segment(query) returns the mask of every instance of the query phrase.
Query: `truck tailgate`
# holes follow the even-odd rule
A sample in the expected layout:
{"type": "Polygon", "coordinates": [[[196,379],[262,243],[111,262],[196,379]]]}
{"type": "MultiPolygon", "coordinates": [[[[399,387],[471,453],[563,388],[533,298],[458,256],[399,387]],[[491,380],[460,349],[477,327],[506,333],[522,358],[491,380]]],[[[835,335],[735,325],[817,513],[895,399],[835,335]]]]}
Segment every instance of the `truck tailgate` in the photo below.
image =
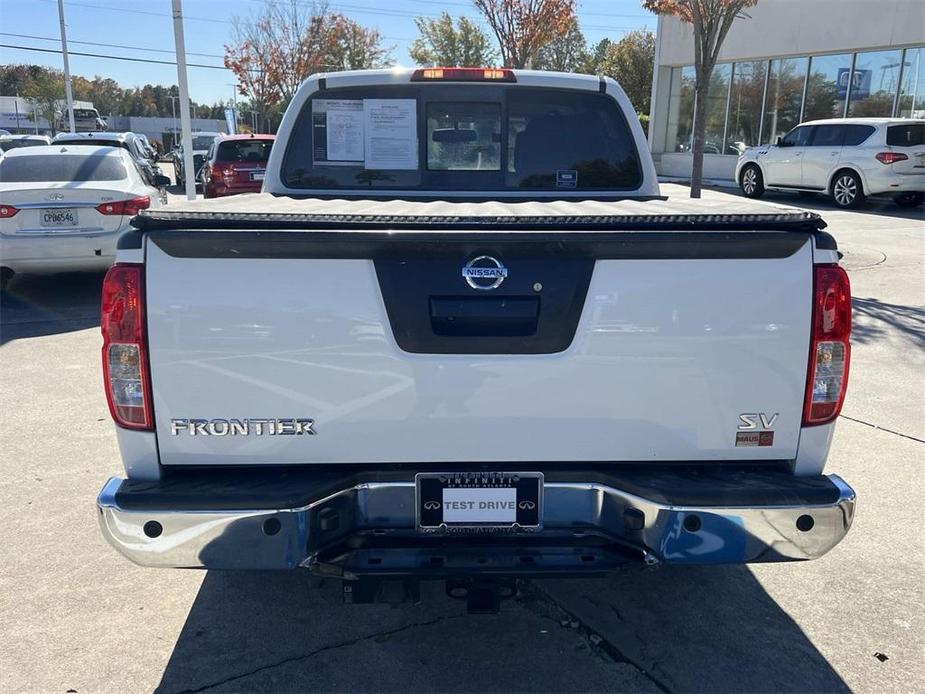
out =
{"type": "Polygon", "coordinates": [[[498,233],[264,231],[240,230],[149,231],[145,246],[149,349],[159,455],[164,465],[581,461],[775,460],[795,458],[799,440],[811,320],[813,234],[788,231],[649,231],[498,233]],[[496,258],[508,273],[496,290],[474,291],[462,276],[461,267],[481,254],[496,258]],[[738,436],[742,413],[763,416],[771,435],[738,436]],[[254,420],[312,419],[312,435],[292,434],[292,427],[255,426],[254,420]]]}

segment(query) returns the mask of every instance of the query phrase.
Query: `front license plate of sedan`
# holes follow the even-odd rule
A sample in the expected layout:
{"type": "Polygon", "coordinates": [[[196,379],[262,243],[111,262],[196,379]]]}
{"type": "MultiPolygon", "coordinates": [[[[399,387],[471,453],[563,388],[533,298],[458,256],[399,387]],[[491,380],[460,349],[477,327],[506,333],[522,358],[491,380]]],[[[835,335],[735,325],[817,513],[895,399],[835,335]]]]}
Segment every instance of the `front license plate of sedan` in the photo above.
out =
{"type": "Polygon", "coordinates": [[[44,209],[40,211],[41,225],[45,228],[49,228],[74,227],[78,225],[78,217],[77,210],[73,208],[55,208],[53,209],[44,209]]]}
{"type": "Polygon", "coordinates": [[[416,512],[418,529],[425,532],[511,532],[536,530],[542,525],[543,474],[538,472],[486,473],[420,473],[416,475],[416,512]]]}

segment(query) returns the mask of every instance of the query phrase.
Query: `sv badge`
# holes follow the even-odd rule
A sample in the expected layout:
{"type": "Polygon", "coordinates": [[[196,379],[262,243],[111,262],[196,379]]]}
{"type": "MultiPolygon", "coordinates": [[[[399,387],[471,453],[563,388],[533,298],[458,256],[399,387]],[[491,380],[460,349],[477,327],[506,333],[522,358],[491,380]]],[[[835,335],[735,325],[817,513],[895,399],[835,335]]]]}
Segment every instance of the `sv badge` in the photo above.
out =
{"type": "Polygon", "coordinates": [[[768,430],[772,428],[780,413],[774,413],[769,415],[766,413],[743,413],[739,415],[740,423],[737,430],[768,430]]]}

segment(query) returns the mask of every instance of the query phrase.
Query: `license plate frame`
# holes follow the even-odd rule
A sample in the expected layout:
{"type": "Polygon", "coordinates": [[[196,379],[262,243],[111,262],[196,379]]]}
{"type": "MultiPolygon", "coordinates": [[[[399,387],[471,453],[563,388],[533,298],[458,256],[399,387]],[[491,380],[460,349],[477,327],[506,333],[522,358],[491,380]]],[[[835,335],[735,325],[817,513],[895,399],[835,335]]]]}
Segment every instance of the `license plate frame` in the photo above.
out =
{"type": "Polygon", "coordinates": [[[77,208],[44,208],[40,210],[40,221],[42,229],[67,229],[79,227],[79,218],[77,208]],[[53,215],[56,217],[63,215],[63,221],[55,221],[49,220],[49,215],[53,215]]]}
{"type": "Polygon", "coordinates": [[[448,534],[481,532],[498,533],[534,532],[542,528],[544,475],[540,472],[437,472],[417,473],[415,477],[415,509],[416,527],[419,532],[448,534]],[[512,500],[515,506],[512,520],[510,505],[512,500]],[[483,503],[495,505],[486,508],[483,503]],[[448,496],[445,490],[452,490],[448,496]]]}

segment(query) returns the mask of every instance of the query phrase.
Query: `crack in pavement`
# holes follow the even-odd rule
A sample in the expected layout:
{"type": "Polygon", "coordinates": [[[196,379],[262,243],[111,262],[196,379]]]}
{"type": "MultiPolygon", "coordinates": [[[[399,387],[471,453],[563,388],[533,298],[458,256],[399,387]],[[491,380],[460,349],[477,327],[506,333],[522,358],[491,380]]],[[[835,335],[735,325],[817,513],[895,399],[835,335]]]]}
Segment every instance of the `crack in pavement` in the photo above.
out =
{"type": "Polygon", "coordinates": [[[912,440],[921,443],[925,443],[925,439],[920,438],[893,430],[868,422],[842,414],[839,415],[839,416],[853,422],[861,424],[872,428],[878,430],[912,440]]]}
{"type": "Polygon", "coordinates": [[[465,614],[443,616],[424,622],[415,622],[390,630],[378,632],[358,637],[345,641],[323,646],[302,655],[291,656],[276,662],[259,666],[247,672],[233,675],[218,681],[203,685],[197,688],[179,690],[176,694],[195,694],[238,680],[297,661],[307,660],[322,653],[355,645],[367,640],[394,635],[415,628],[429,626],[445,621],[463,618],[465,614]]]}
{"type": "MultiPolygon", "coordinates": [[[[578,629],[589,641],[600,649],[611,661],[630,665],[665,694],[671,694],[671,689],[651,672],[638,663],[627,656],[612,643],[598,632],[590,627],[578,616],[566,608],[552,596],[534,583],[531,583],[524,591],[547,602],[567,617],[570,622],[575,622],[579,625],[578,629]]],[[[541,617],[560,624],[557,620],[548,615],[538,614],[541,617]]],[[[523,602],[525,608],[530,609],[529,602],[523,602]]]]}

